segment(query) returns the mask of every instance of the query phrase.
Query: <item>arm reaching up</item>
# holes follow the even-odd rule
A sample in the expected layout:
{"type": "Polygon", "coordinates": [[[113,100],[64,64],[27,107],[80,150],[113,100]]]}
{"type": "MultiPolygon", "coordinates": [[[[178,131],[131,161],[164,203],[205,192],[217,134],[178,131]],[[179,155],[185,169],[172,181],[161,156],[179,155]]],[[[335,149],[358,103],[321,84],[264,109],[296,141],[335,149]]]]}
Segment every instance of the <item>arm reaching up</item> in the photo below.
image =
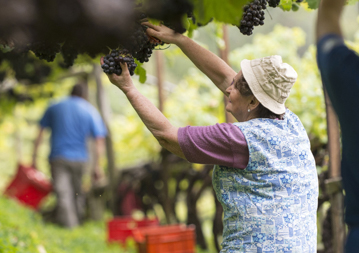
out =
{"type": "Polygon", "coordinates": [[[330,34],[334,34],[342,36],[342,34],[340,26],[340,17],[346,0],[322,0],[319,6],[317,23],[316,32],[316,36],[317,42],[324,36],[330,34]]]}
{"type": "Polygon", "coordinates": [[[98,180],[99,179],[103,176],[103,172],[101,168],[100,167],[100,159],[102,156],[104,152],[104,145],[105,139],[101,137],[97,137],[95,140],[95,145],[94,160],[93,177],[94,181],[98,180]]]}
{"type": "Polygon", "coordinates": [[[164,42],[174,44],[178,46],[183,52],[196,66],[199,69],[212,80],[212,81],[227,97],[228,95],[225,91],[230,85],[233,79],[237,73],[227,64],[219,57],[213,53],[199,45],[191,39],[187,37],[175,32],[169,28],[163,25],[157,26],[147,22],[141,24],[148,26],[148,28],[146,31],[149,36],[157,38],[164,42]]]}
{"type": "MultiPolygon", "coordinates": [[[[159,110],[159,109],[137,90],[133,83],[126,63],[120,63],[122,70],[122,74],[118,76],[114,74],[108,75],[110,81],[119,88],[120,88],[125,95],[143,122],[149,130],[158,141],[162,147],[168,150],[181,158],[186,159],[182,151],[178,142],[178,128],[173,126],[163,114],[159,110]]],[[[103,59],[101,59],[101,64],[103,64],[103,59]]]]}

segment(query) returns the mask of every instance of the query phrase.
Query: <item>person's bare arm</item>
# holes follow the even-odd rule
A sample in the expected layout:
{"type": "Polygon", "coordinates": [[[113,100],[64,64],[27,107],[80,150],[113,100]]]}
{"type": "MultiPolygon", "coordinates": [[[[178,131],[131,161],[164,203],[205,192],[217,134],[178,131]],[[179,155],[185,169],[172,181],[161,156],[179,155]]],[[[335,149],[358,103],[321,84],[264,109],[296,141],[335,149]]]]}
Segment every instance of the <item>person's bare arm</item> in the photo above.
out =
{"type": "Polygon", "coordinates": [[[104,153],[104,141],[105,139],[101,137],[97,137],[99,138],[95,138],[95,146],[94,159],[93,178],[94,180],[98,180],[99,179],[103,176],[103,172],[100,167],[100,159],[104,153]]]}
{"type": "Polygon", "coordinates": [[[343,7],[346,1],[347,0],[322,0],[319,6],[316,31],[316,36],[317,42],[324,36],[328,34],[336,34],[342,36],[342,32],[340,26],[340,17],[343,10],[343,7]]]}
{"type": "Polygon", "coordinates": [[[169,28],[163,25],[157,26],[147,22],[142,24],[150,27],[145,31],[152,37],[157,38],[164,42],[169,43],[176,44],[183,52],[196,66],[199,69],[212,80],[212,81],[226,96],[228,95],[225,91],[230,85],[232,81],[236,74],[234,70],[219,57],[213,53],[199,45],[191,39],[181,34],[175,32],[169,28]]]}
{"type": "Polygon", "coordinates": [[[36,164],[38,148],[42,140],[42,139],[44,128],[41,127],[39,131],[36,139],[35,139],[33,151],[32,160],[31,166],[34,168],[36,168],[36,164]]]}
{"type": "MultiPolygon", "coordinates": [[[[180,147],[178,140],[178,128],[173,126],[163,114],[159,110],[159,109],[137,90],[133,83],[126,63],[120,63],[122,70],[122,74],[118,76],[114,74],[108,75],[110,81],[122,90],[137,113],[143,122],[149,130],[158,141],[162,147],[168,150],[178,156],[184,159],[186,159],[180,147]]],[[[103,59],[101,59],[101,64],[103,63],[103,59]]]]}

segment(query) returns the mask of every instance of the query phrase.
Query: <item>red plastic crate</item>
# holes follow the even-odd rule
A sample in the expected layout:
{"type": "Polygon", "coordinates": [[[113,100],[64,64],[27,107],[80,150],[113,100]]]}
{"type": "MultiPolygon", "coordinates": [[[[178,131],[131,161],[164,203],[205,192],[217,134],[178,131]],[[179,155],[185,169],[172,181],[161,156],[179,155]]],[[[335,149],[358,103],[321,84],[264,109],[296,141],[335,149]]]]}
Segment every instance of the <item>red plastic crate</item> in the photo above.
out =
{"type": "Polygon", "coordinates": [[[195,251],[196,238],[195,233],[195,226],[193,225],[185,226],[187,225],[171,225],[167,226],[163,226],[156,228],[139,228],[133,231],[135,241],[136,241],[139,253],[194,253],[195,251]]]}
{"type": "Polygon", "coordinates": [[[12,181],[5,190],[4,195],[14,198],[18,199],[22,203],[36,210],[44,197],[52,191],[52,187],[50,182],[43,173],[31,167],[19,164],[17,173],[12,181]]]}
{"type": "Polygon", "coordinates": [[[107,221],[107,233],[108,237],[107,238],[108,242],[116,242],[125,243],[127,238],[129,237],[133,237],[133,230],[138,228],[147,227],[155,227],[159,226],[159,222],[158,219],[150,219],[136,220],[134,219],[130,216],[127,216],[123,217],[115,217],[114,219],[107,221]]]}

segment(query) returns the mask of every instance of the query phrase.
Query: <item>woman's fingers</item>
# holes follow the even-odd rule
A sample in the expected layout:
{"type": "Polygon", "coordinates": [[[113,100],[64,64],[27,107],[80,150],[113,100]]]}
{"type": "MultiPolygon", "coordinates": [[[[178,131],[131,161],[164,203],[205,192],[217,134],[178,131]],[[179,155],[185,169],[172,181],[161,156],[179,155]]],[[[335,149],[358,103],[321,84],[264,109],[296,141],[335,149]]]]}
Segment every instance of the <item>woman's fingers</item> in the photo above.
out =
{"type": "Polygon", "coordinates": [[[151,28],[155,30],[158,30],[160,27],[149,22],[142,22],[144,23],[140,23],[143,25],[151,28]]]}
{"type": "Polygon", "coordinates": [[[104,63],[104,57],[101,57],[100,60],[101,65],[105,64],[104,63]]]}
{"type": "Polygon", "coordinates": [[[122,69],[122,75],[124,72],[128,73],[129,72],[128,67],[126,62],[123,63],[121,62],[120,61],[120,65],[122,69]]]}
{"type": "Polygon", "coordinates": [[[146,32],[149,36],[154,37],[156,38],[156,34],[158,37],[158,32],[155,30],[151,28],[147,28],[146,31],[146,32]]]}
{"type": "Polygon", "coordinates": [[[149,28],[145,30],[147,31],[146,32],[149,38],[152,43],[156,43],[160,44],[162,41],[159,39],[157,38],[160,36],[158,32],[150,28],[149,28]]]}
{"type": "Polygon", "coordinates": [[[149,38],[151,42],[151,43],[156,44],[154,43],[160,44],[162,41],[152,36],[149,36],[149,38]]]}

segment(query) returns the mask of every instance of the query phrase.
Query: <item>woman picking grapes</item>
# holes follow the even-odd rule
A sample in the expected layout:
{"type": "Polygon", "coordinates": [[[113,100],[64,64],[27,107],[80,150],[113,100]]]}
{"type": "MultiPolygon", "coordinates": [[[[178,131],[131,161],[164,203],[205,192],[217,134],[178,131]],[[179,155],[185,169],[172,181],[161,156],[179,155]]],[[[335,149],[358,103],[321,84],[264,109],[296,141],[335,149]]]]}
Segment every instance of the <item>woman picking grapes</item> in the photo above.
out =
{"type": "Polygon", "coordinates": [[[209,77],[212,81],[230,100],[225,109],[232,114],[238,122],[232,124],[226,123],[209,126],[190,126],[179,128],[173,126],[157,108],[137,90],[132,81],[126,65],[121,63],[122,75],[109,75],[110,81],[122,90],[144,123],[163,147],[192,163],[216,164],[213,173],[213,186],[217,196],[224,209],[222,252],[316,252],[316,217],[318,190],[317,173],[307,134],[298,117],[286,108],[284,104],[297,77],[297,73],[290,65],[283,63],[280,56],[271,56],[253,60],[242,60],[241,65],[242,70],[237,73],[216,55],[198,45],[192,40],[162,25],[156,26],[149,23],[143,23],[149,27],[146,31],[149,36],[157,38],[163,42],[176,44],[199,69],[209,77]]]}

